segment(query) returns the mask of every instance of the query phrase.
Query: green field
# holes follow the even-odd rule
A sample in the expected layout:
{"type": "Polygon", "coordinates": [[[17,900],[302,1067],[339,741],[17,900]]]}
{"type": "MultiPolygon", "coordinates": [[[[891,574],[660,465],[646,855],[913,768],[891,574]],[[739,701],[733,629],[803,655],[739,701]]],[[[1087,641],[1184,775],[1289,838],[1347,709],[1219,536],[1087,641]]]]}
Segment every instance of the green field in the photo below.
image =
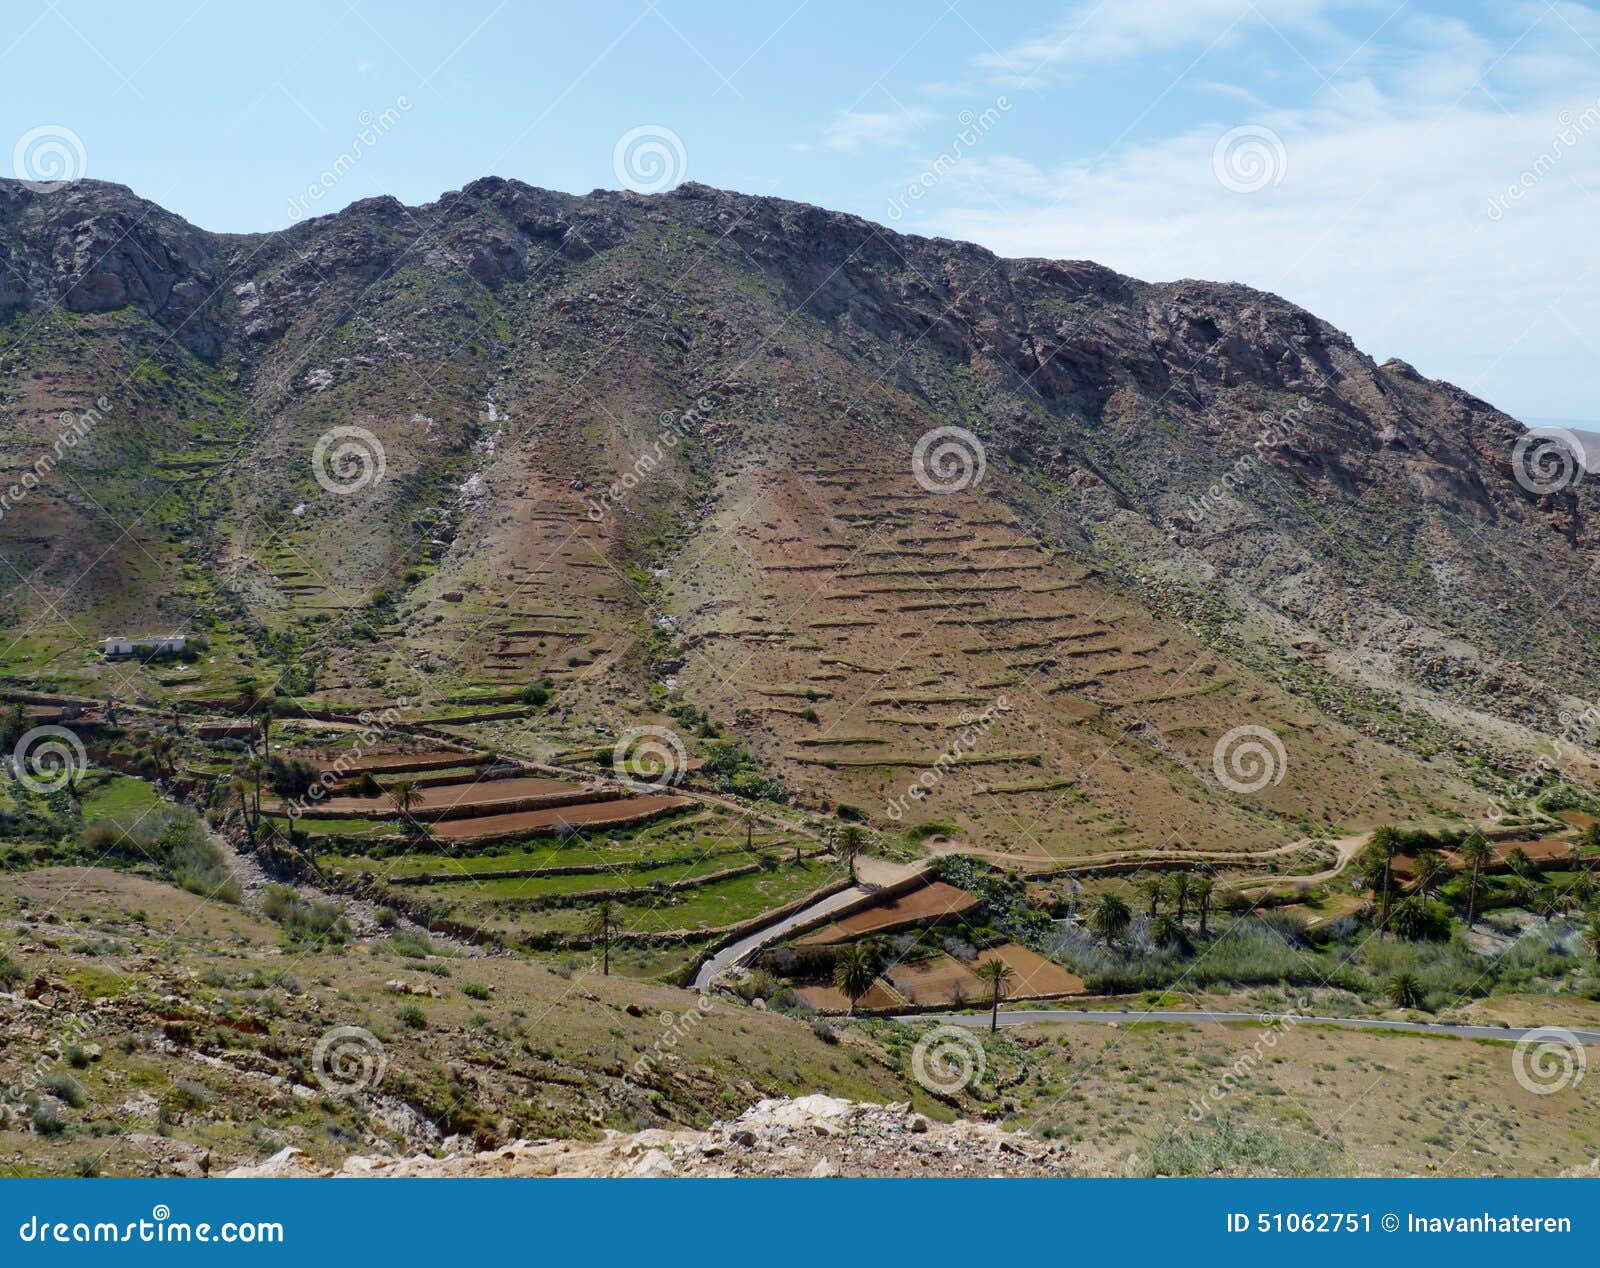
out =
{"type": "Polygon", "coordinates": [[[159,801],[153,785],[143,779],[120,775],[112,775],[104,781],[84,791],[82,802],[82,812],[85,823],[114,817],[137,816],[155,807],[159,801]]]}

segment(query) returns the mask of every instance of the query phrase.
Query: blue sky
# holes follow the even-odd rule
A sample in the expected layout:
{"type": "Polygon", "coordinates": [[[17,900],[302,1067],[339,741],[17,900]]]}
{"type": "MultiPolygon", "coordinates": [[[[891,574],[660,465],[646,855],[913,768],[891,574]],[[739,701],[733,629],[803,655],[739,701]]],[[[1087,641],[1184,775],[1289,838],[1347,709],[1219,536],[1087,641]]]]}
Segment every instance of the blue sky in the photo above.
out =
{"type": "Polygon", "coordinates": [[[526,5],[479,0],[454,3],[96,4],[11,0],[0,15],[0,172],[38,179],[66,172],[117,181],[213,230],[266,230],[382,192],[420,203],[489,172],[567,191],[691,180],[850,210],[903,230],[973,239],[1004,254],[1088,258],[1154,281],[1189,276],[1244,282],[1281,293],[1343,327],[1376,357],[1400,356],[1527,419],[1600,419],[1593,340],[1599,328],[1600,9],[1574,3],[1430,4],[1383,0],[1117,0],[1057,3],[621,3],[526,5]]]}

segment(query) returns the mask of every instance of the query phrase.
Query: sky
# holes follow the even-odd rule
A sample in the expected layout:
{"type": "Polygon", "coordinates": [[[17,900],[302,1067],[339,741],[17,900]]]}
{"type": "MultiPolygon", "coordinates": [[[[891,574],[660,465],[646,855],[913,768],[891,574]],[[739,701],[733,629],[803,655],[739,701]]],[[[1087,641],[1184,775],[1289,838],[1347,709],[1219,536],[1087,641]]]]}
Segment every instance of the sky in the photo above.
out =
{"type": "Polygon", "coordinates": [[[419,204],[489,173],[569,192],[626,187],[653,193],[686,179],[854,212],[900,231],[969,239],[1004,255],[1091,259],[1149,281],[1191,277],[1242,282],[1281,294],[1346,330],[1379,361],[1396,355],[1531,422],[1600,419],[1600,367],[1591,346],[1600,325],[1600,9],[1564,0],[1483,4],[1373,0],[1072,0],[1066,3],[608,0],[538,5],[488,1],[228,5],[218,0],[99,4],[8,0],[0,12],[0,173],[42,182],[82,176],[115,181],[213,231],[269,231],[383,192],[419,204]]]}

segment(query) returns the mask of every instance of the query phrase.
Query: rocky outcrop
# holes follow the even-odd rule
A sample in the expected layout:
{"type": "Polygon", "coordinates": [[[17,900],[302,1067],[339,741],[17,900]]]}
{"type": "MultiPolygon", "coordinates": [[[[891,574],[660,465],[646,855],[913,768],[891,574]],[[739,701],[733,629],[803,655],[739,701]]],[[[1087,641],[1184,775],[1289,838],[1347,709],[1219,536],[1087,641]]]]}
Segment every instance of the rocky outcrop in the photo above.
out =
{"type": "Polygon", "coordinates": [[[16,181],[0,180],[0,317],[9,309],[41,309],[58,305],[78,314],[108,312],[130,307],[156,320],[184,347],[204,358],[215,358],[222,345],[221,315],[215,292],[217,239],[120,186],[85,181],[47,192],[37,192],[16,181]]]}
{"type": "Polygon", "coordinates": [[[257,1165],[233,1169],[228,1178],[389,1177],[621,1177],[642,1178],[898,1176],[1051,1176],[1097,1174],[1103,1169],[1056,1143],[1047,1143],[988,1124],[933,1122],[904,1104],[872,1105],[817,1095],[763,1100],[738,1117],[701,1131],[651,1129],[631,1134],[606,1131],[599,1141],[519,1141],[498,1150],[403,1157],[353,1156],[337,1170],[320,1166],[298,1149],[286,1149],[257,1165]]]}

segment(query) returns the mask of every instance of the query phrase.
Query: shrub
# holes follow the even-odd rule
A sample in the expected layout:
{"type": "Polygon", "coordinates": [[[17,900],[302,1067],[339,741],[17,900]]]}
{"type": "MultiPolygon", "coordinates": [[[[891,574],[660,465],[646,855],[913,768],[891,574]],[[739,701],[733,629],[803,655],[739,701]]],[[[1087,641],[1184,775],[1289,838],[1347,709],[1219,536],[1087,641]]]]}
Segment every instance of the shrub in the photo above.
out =
{"type": "Polygon", "coordinates": [[[1343,1147],[1335,1139],[1295,1138],[1282,1131],[1246,1124],[1231,1116],[1206,1127],[1173,1131],[1152,1144],[1143,1162],[1143,1175],[1196,1177],[1243,1170],[1293,1176],[1331,1174],[1343,1147]]]}
{"type": "Polygon", "coordinates": [[[407,1005],[397,1011],[396,1018],[399,1023],[407,1028],[420,1030],[426,1028],[426,1016],[417,1005],[407,1005]]]}
{"type": "Polygon", "coordinates": [[[262,910],[270,918],[282,925],[292,939],[306,941],[343,942],[350,930],[339,908],[331,904],[304,897],[288,885],[268,885],[263,895],[262,910]]]}
{"type": "Polygon", "coordinates": [[[87,1103],[87,1095],[81,1084],[71,1075],[65,1072],[57,1072],[46,1076],[42,1081],[42,1087],[49,1093],[73,1108],[80,1109],[87,1103]]]}
{"type": "Polygon", "coordinates": [[[182,888],[208,898],[236,904],[240,895],[222,849],[210,836],[203,822],[193,812],[181,807],[165,806],[132,819],[112,818],[97,821],[83,829],[81,842],[95,854],[111,854],[136,863],[154,860],[182,888]]]}
{"type": "Polygon", "coordinates": [[[491,988],[484,984],[476,982],[462,983],[462,993],[470,998],[482,1001],[488,1000],[491,996],[491,988]]]}
{"type": "Polygon", "coordinates": [[[30,1119],[31,1128],[36,1134],[49,1137],[58,1136],[66,1131],[66,1123],[54,1105],[42,1104],[33,1110],[30,1119]]]}
{"type": "Polygon", "coordinates": [[[317,782],[319,771],[301,758],[285,758],[275,755],[269,759],[266,773],[267,781],[274,791],[284,798],[295,799],[304,797],[317,782]]]}
{"type": "Polygon", "coordinates": [[[425,959],[435,951],[428,935],[412,930],[403,930],[392,934],[388,941],[389,948],[398,955],[413,959],[425,959]]]}

